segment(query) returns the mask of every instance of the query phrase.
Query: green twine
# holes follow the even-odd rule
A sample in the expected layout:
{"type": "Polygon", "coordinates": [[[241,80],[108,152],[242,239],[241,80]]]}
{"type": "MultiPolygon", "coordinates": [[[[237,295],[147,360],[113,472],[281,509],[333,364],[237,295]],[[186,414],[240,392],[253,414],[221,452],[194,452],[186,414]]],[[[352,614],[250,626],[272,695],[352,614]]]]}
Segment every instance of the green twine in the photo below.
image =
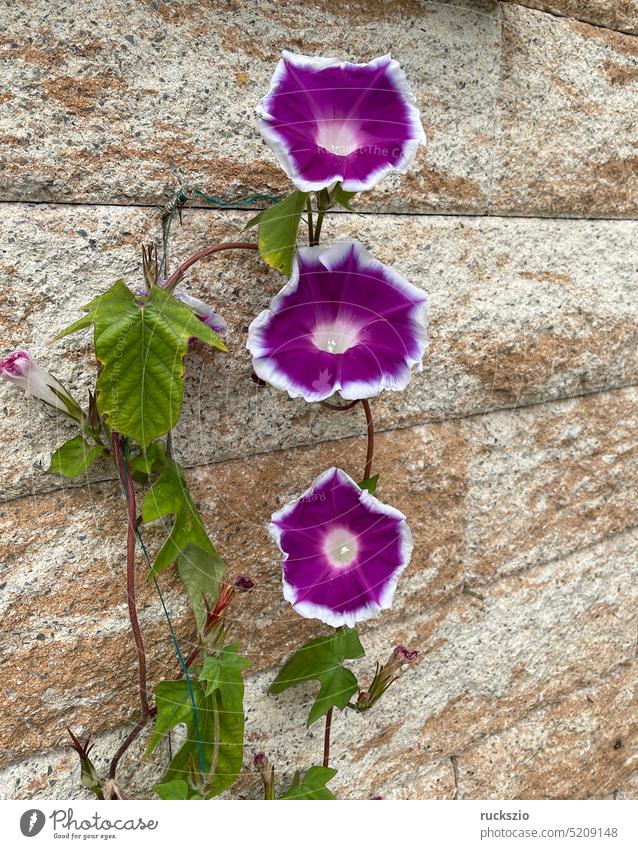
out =
{"type": "MultiPolygon", "coordinates": [[[[163,595],[156,577],[154,576],[153,581],[161,603],[176,653],[186,681],[193,713],[194,729],[197,740],[201,775],[205,774],[205,762],[203,746],[199,729],[199,718],[189,671],[182,654],[163,595]]],[[[128,486],[128,471],[129,441],[126,437],[123,441],[123,455],[125,474],[125,489],[127,504],[129,499],[128,486]]],[[[150,557],[139,528],[135,526],[135,533],[149,566],[151,566],[150,557]]]]}
{"type": "Polygon", "coordinates": [[[195,195],[206,202],[219,208],[224,208],[248,205],[258,201],[269,201],[277,204],[281,198],[275,195],[264,193],[255,193],[243,198],[226,200],[221,199],[207,194],[201,190],[195,188],[188,190],[182,188],[171,202],[164,208],[162,217],[164,222],[163,233],[163,251],[159,269],[160,274],[166,274],[166,268],[169,237],[172,220],[176,211],[180,209],[195,195]]]}

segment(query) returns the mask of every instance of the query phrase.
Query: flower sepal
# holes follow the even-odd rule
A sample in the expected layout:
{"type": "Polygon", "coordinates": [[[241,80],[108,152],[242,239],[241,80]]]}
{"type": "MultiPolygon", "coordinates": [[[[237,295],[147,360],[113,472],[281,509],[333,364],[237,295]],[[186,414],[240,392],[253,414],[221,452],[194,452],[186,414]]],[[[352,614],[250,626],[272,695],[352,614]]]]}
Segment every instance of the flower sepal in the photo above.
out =
{"type": "Polygon", "coordinates": [[[338,182],[334,187],[330,193],[331,203],[338,205],[350,212],[357,214],[350,204],[351,199],[356,196],[357,192],[348,192],[343,190],[341,182],[338,182]]]}
{"type": "Polygon", "coordinates": [[[81,770],[81,783],[96,796],[99,800],[105,800],[105,781],[100,778],[95,767],[89,757],[89,754],[93,748],[93,744],[88,736],[84,741],[80,740],[67,726],[67,731],[72,740],[71,745],[78,755],[80,760],[81,770]]]}

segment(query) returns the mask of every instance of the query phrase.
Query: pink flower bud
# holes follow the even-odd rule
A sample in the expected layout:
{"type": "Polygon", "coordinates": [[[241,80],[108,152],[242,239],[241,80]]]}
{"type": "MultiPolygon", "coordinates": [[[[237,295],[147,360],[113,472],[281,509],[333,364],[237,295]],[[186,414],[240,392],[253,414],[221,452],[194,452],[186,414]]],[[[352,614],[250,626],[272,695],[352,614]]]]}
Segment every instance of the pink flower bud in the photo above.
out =
{"type": "Polygon", "coordinates": [[[35,362],[27,350],[19,350],[11,353],[0,361],[0,378],[13,383],[23,388],[26,393],[42,400],[50,406],[77,419],[81,417],[81,412],[78,406],[63,386],[53,377],[35,362]]]}
{"type": "Polygon", "coordinates": [[[194,310],[198,318],[218,335],[224,335],[227,331],[227,325],[224,319],[220,315],[216,313],[212,307],[199,299],[189,295],[179,290],[174,290],[173,296],[194,310]]]}

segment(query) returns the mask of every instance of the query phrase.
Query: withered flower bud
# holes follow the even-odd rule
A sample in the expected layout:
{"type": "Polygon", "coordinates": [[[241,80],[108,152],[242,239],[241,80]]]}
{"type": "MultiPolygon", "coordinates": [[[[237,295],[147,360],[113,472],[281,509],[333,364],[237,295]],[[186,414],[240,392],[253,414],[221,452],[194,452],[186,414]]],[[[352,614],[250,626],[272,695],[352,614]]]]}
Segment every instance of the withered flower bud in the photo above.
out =
{"type": "Polygon", "coordinates": [[[383,665],[377,664],[374,677],[367,692],[360,691],[356,704],[358,712],[364,712],[370,709],[381,697],[390,686],[399,676],[401,667],[414,661],[419,655],[419,651],[407,649],[404,645],[399,645],[394,649],[387,662],[383,665]]]}
{"type": "Polygon", "coordinates": [[[256,769],[260,772],[264,790],[264,800],[275,800],[275,789],[274,766],[270,764],[269,760],[264,752],[257,752],[253,759],[253,763],[256,769]]]}

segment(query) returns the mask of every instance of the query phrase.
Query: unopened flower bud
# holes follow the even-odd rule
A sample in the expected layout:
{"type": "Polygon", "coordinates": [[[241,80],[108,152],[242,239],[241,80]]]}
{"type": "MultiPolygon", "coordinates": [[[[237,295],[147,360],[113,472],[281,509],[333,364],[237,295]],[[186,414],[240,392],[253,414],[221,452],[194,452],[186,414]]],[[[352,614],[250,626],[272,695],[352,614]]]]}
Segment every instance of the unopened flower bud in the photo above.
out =
{"type": "Polygon", "coordinates": [[[233,585],[235,589],[241,592],[247,592],[253,589],[254,583],[250,577],[245,575],[239,575],[235,580],[233,585]]]}
{"type": "Polygon", "coordinates": [[[275,788],[274,767],[270,762],[264,752],[258,752],[254,756],[253,763],[256,769],[260,772],[264,789],[264,800],[275,800],[275,788]]]}
{"type": "Polygon", "coordinates": [[[98,411],[96,395],[89,391],[88,420],[89,426],[96,432],[99,430],[101,422],[99,411],[98,411]]]}
{"type": "Polygon", "coordinates": [[[363,712],[371,708],[399,676],[402,666],[413,662],[419,655],[418,651],[409,649],[403,645],[398,645],[392,652],[387,662],[383,665],[377,664],[375,674],[368,691],[360,691],[356,705],[358,711],[363,712]]]}
{"type": "Polygon", "coordinates": [[[225,320],[208,304],[179,290],[174,290],[172,294],[176,298],[189,307],[194,310],[198,318],[218,335],[222,335],[226,333],[228,328],[225,320]]]}
{"type": "Polygon", "coordinates": [[[89,757],[89,754],[93,747],[88,736],[83,742],[75,736],[69,728],[67,729],[72,741],[72,746],[77,753],[80,759],[81,771],[81,782],[88,789],[95,794],[96,798],[100,799],[104,799],[103,786],[103,782],[100,778],[95,767],[89,757]]]}
{"type": "Polygon", "coordinates": [[[82,419],[82,414],[78,405],[61,383],[53,377],[34,361],[27,350],[17,350],[7,355],[4,359],[0,360],[0,378],[13,383],[23,388],[26,393],[42,400],[53,408],[78,420],[82,419]]]}

